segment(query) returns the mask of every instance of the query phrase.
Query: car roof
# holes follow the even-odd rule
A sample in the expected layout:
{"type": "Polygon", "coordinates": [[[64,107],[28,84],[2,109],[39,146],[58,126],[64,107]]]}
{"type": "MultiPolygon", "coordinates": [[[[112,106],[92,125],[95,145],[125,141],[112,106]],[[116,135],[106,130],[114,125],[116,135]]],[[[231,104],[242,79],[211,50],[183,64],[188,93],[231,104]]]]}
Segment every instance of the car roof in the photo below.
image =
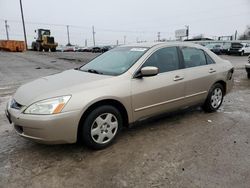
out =
{"type": "Polygon", "coordinates": [[[149,42],[137,43],[125,45],[119,46],[122,47],[138,47],[151,48],[157,46],[184,46],[195,47],[202,48],[202,46],[198,44],[195,44],[191,42],[182,42],[176,41],[172,42],[172,41],[170,42],[149,42]]]}

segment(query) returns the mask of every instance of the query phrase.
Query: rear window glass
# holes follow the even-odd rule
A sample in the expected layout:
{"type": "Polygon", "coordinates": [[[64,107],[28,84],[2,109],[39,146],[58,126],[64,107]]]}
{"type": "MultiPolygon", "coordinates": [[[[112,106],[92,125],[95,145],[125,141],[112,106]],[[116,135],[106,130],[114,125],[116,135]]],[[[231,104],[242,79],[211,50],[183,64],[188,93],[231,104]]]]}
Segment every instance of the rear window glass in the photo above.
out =
{"type": "Polygon", "coordinates": [[[205,54],[207,62],[207,64],[215,64],[214,60],[206,53],[205,54]]]}
{"type": "Polygon", "coordinates": [[[195,48],[185,47],[181,49],[182,51],[183,56],[184,60],[185,67],[187,68],[199,66],[206,65],[206,58],[204,53],[203,50],[197,49],[195,48]]]}

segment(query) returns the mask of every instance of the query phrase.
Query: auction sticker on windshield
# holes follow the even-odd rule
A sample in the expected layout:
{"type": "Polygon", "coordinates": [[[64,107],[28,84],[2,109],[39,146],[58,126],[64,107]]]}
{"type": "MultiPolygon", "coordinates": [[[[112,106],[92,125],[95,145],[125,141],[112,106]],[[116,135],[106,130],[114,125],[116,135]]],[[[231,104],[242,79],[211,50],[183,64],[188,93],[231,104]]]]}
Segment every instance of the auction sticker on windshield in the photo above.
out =
{"type": "Polygon", "coordinates": [[[147,48],[133,48],[129,51],[132,51],[143,52],[147,50],[147,48]]]}

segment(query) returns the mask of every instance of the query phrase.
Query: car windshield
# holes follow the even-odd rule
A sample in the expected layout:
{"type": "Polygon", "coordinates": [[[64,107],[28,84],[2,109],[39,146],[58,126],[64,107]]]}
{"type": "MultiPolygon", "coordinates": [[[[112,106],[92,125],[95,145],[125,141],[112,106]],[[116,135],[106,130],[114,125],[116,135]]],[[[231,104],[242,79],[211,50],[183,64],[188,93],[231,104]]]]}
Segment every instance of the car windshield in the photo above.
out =
{"type": "Polygon", "coordinates": [[[235,48],[242,48],[243,46],[243,44],[239,43],[232,43],[232,47],[235,48]]]}
{"type": "Polygon", "coordinates": [[[105,53],[99,56],[80,68],[79,70],[88,72],[92,73],[108,75],[112,75],[116,76],[121,74],[125,72],[148,50],[148,48],[140,47],[118,47],[105,53]]]}
{"type": "Polygon", "coordinates": [[[214,46],[214,44],[209,44],[204,47],[210,48],[213,48],[214,46]]]}

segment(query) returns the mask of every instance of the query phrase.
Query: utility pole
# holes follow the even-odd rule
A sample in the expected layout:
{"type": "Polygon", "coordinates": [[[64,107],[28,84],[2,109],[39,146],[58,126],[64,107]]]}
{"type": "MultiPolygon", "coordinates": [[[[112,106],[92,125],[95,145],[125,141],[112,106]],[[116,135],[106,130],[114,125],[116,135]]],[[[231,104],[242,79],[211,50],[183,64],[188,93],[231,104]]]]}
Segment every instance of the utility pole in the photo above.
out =
{"type": "Polygon", "coordinates": [[[159,32],[157,33],[158,43],[160,41],[160,37],[161,33],[159,32]]]}
{"type": "Polygon", "coordinates": [[[117,47],[119,45],[119,41],[117,39],[116,43],[117,47]]]}
{"type": "Polygon", "coordinates": [[[189,25],[187,25],[185,26],[187,30],[186,29],[187,34],[186,32],[187,37],[187,41],[189,38],[189,25]]]}
{"type": "Polygon", "coordinates": [[[24,17],[23,12],[22,4],[22,0],[20,0],[20,6],[22,19],[23,29],[25,42],[26,51],[28,49],[27,42],[26,32],[25,25],[24,17]]]}
{"type": "Polygon", "coordinates": [[[7,20],[5,20],[5,26],[6,32],[7,40],[9,40],[9,35],[8,31],[9,25],[7,24],[7,20]]]}
{"type": "Polygon", "coordinates": [[[85,39],[85,47],[87,47],[87,39],[85,39]]]}
{"type": "Polygon", "coordinates": [[[127,36],[125,34],[123,37],[123,43],[126,44],[126,42],[127,36]]]}
{"type": "Polygon", "coordinates": [[[92,26],[92,30],[93,38],[93,43],[95,47],[95,33],[96,35],[95,31],[94,26],[92,26]]]}
{"type": "Polygon", "coordinates": [[[65,46],[71,46],[70,41],[69,29],[69,25],[67,25],[67,32],[68,40],[68,44],[65,46]]]}
{"type": "Polygon", "coordinates": [[[237,29],[235,32],[235,40],[237,40],[237,29]]]}
{"type": "Polygon", "coordinates": [[[126,43],[126,36],[124,36],[124,46],[126,43]]]}

